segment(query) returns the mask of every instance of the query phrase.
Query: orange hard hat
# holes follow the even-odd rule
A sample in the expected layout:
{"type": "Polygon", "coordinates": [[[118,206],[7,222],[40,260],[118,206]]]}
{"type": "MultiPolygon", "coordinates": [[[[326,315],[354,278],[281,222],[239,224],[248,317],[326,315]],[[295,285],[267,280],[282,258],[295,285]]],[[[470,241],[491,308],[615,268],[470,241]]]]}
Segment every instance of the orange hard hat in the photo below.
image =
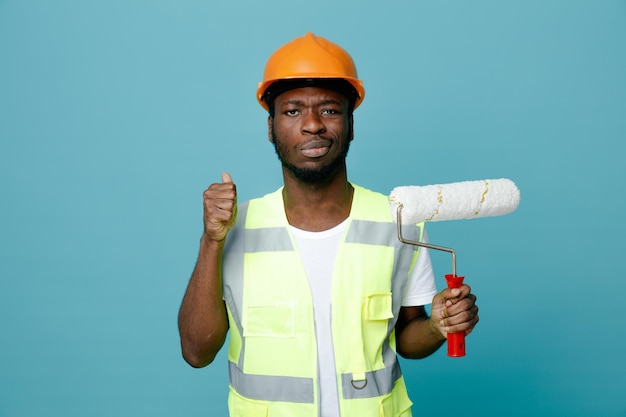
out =
{"type": "Polygon", "coordinates": [[[269,112],[269,108],[266,98],[266,93],[272,84],[278,81],[287,80],[312,80],[313,82],[317,79],[346,80],[354,89],[355,96],[353,110],[361,104],[365,94],[365,90],[361,82],[358,78],[356,67],[350,55],[341,46],[308,32],[302,37],[297,38],[284,45],[274,52],[267,62],[265,68],[263,81],[259,83],[257,91],[257,98],[262,107],[269,112]]]}

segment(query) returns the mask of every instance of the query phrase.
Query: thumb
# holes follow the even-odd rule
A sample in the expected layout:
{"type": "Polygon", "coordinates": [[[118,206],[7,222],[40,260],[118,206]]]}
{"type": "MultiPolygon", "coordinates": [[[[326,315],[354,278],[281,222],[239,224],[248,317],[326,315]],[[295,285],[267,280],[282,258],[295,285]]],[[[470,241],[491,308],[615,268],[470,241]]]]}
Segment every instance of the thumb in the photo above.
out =
{"type": "Polygon", "coordinates": [[[233,182],[231,177],[229,173],[227,172],[223,172],[221,176],[222,182],[223,183],[231,183],[233,182]]]}

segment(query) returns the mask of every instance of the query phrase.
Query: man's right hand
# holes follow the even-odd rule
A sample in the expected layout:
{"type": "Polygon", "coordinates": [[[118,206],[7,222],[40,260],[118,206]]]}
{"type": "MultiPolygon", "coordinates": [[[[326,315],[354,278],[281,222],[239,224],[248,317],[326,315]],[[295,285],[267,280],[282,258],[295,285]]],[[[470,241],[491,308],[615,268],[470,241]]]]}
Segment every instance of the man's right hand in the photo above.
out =
{"type": "Polygon", "coordinates": [[[228,232],[235,223],[237,215],[237,200],[236,187],[232,180],[231,176],[226,172],[222,174],[222,182],[211,184],[208,189],[204,191],[203,195],[204,203],[204,236],[210,240],[219,242],[224,241],[228,232]]]}
{"type": "Polygon", "coordinates": [[[235,223],[237,212],[236,187],[228,173],[222,173],[222,183],[211,184],[203,194],[204,216],[204,230],[200,243],[198,259],[185,293],[178,317],[178,323],[183,357],[192,367],[203,367],[212,362],[223,345],[229,328],[227,313],[222,290],[222,282],[221,267],[224,244],[227,234],[235,223]]]}

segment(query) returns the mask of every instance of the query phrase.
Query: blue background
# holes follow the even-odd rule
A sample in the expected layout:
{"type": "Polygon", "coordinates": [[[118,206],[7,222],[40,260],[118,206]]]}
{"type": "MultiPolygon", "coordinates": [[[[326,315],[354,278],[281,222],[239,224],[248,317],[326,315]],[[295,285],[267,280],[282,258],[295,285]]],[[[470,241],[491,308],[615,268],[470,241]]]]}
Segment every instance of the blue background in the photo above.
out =
{"type": "MultiPolygon", "coordinates": [[[[266,116],[253,97],[267,57],[279,46],[309,30],[340,44],[352,54],[367,89],[367,98],[355,114],[355,137],[349,158],[350,180],[387,194],[396,185],[419,185],[502,177],[512,178],[523,192],[518,211],[505,217],[430,224],[432,242],[457,249],[459,269],[479,297],[482,321],[468,340],[468,357],[449,359],[443,350],[426,360],[402,362],[417,415],[461,413],[470,416],[626,416],[626,282],[623,274],[624,143],[626,136],[626,2],[617,0],[487,1],[346,1],[337,3],[166,1],[0,1],[0,416],[226,416],[227,374],[223,351],[209,368],[193,370],[181,359],[176,323],[177,311],[196,257],[202,226],[201,192],[225,170],[233,174],[241,201],[273,190],[281,184],[280,167],[266,134],[266,116]]],[[[450,269],[449,255],[434,253],[439,286],[450,269]]]]}

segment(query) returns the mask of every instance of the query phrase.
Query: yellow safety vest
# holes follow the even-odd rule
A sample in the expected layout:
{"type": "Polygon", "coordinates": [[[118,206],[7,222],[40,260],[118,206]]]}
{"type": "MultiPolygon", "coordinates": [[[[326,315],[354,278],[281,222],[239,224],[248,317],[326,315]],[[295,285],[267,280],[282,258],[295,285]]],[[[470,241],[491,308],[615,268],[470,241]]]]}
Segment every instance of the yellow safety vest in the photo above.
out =
{"type": "MultiPolygon", "coordinates": [[[[223,287],[230,325],[230,341],[228,351],[230,382],[229,407],[231,417],[319,417],[317,351],[312,297],[305,272],[285,215],[281,189],[275,192],[240,205],[237,223],[228,235],[223,260],[223,287]]],[[[396,355],[394,327],[396,323],[409,273],[417,258],[420,249],[399,242],[386,196],[355,186],[353,204],[337,255],[332,281],[332,330],[341,417],[411,417],[411,405],[396,355]]],[[[403,230],[403,234],[422,240],[422,224],[403,230]]]]}

